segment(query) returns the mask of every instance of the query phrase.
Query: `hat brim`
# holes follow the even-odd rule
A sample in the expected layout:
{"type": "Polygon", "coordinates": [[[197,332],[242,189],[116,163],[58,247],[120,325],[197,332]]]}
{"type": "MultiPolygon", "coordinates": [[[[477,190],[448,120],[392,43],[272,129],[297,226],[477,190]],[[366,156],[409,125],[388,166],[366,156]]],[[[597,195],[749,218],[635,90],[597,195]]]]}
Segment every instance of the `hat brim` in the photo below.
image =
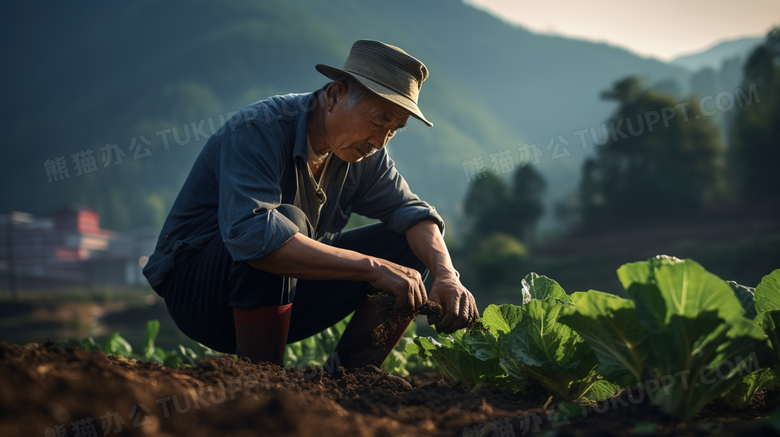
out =
{"type": "Polygon", "coordinates": [[[317,71],[335,81],[339,76],[346,75],[359,82],[375,94],[409,111],[411,115],[418,119],[431,128],[433,124],[427,120],[415,102],[391,89],[362,75],[322,64],[317,64],[315,67],[317,71]]]}

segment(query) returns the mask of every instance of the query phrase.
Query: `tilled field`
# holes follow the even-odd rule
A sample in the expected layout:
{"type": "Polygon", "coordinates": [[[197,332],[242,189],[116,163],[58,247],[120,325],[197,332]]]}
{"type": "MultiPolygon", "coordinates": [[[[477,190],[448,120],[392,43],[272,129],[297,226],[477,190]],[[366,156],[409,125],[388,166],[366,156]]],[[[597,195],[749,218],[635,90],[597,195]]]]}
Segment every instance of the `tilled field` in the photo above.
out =
{"type": "Polygon", "coordinates": [[[297,370],[224,357],[204,360],[189,369],[176,370],[151,363],[123,359],[71,348],[63,349],[50,343],[43,345],[12,346],[0,341],[0,436],[88,437],[97,436],[257,436],[517,436],[534,434],[541,436],[601,436],[652,433],[659,435],[778,435],[763,422],[770,412],[769,393],[760,394],[750,409],[738,412],[712,403],[688,425],[659,412],[644,400],[628,397],[625,393],[585,413],[587,417],[566,420],[555,400],[551,403],[543,390],[537,389],[535,395],[514,395],[486,388],[472,393],[432,375],[408,378],[409,386],[370,370],[348,371],[337,380],[318,368],[297,370]]]}

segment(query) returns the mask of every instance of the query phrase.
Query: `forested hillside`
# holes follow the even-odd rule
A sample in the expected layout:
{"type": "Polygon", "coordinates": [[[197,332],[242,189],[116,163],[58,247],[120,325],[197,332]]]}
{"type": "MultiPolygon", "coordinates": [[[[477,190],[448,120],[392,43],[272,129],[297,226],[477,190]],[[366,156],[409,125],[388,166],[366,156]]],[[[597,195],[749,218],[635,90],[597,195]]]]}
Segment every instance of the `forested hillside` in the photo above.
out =
{"type": "Polygon", "coordinates": [[[575,189],[582,161],[591,150],[583,151],[572,131],[600,124],[614,109],[614,103],[598,100],[599,93],[619,78],[638,73],[648,84],[668,79],[687,85],[690,72],[607,45],[531,33],[455,0],[379,2],[294,0],[281,3],[245,1],[209,2],[58,3],[44,8],[20,2],[7,7],[1,28],[5,49],[2,129],[5,139],[0,167],[0,209],[45,214],[65,203],[74,202],[97,208],[107,228],[120,230],[162,222],[207,135],[225,119],[225,114],[273,94],[311,91],[327,81],[313,69],[316,62],[340,66],[354,40],[368,37],[399,46],[426,63],[432,75],[423,87],[420,105],[435,126],[432,130],[414,122],[390,144],[391,154],[415,191],[453,220],[459,216],[459,206],[468,188],[461,165],[464,160],[481,155],[490,169],[489,154],[509,148],[517,160],[520,145],[536,142],[543,153],[538,169],[548,182],[546,204],[575,189]],[[549,138],[560,135],[569,138],[571,156],[554,161],[546,147],[549,138]],[[70,177],[49,182],[45,162],[63,156],[70,177]],[[76,169],[71,155],[93,150],[97,168],[76,169]],[[115,144],[124,152],[121,165],[116,157],[103,154],[117,149],[106,144],[115,144]],[[35,15],[34,25],[14,18],[35,15]]]}

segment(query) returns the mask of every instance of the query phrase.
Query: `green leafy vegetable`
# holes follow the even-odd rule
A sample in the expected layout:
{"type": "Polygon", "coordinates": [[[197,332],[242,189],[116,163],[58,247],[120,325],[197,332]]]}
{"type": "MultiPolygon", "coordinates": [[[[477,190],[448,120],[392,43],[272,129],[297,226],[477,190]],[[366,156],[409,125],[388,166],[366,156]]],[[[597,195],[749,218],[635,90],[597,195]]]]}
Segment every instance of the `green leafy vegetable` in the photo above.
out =
{"type": "Polygon", "coordinates": [[[117,332],[113,333],[102,348],[92,337],[80,340],[63,340],[57,343],[59,346],[66,347],[70,345],[75,345],[90,352],[95,352],[99,351],[119,357],[130,359],[140,359],[146,361],[151,361],[174,368],[178,368],[183,365],[194,365],[197,361],[209,357],[214,357],[223,355],[201,344],[196,344],[195,348],[188,348],[180,345],[175,349],[167,352],[160,348],[155,346],[155,341],[160,331],[160,324],[158,320],[149,320],[146,325],[144,337],[143,354],[139,355],[134,353],[131,345],[117,332]]]}
{"type": "MultiPolygon", "coordinates": [[[[160,329],[160,324],[158,320],[154,319],[148,321],[146,326],[145,335],[144,357],[146,360],[150,360],[160,355],[164,355],[164,351],[157,352],[154,343],[155,340],[159,333],[160,329]],[[156,351],[158,355],[155,355],[156,351]]],[[[164,357],[161,358],[164,360],[164,357]]]]}
{"type": "Polygon", "coordinates": [[[522,319],[522,312],[521,307],[510,305],[491,305],[486,308],[480,321],[484,327],[488,329],[493,334],[497,336],[501,333],[505,334],[511,332],[517,324],[522,319]]]}
{"type": "MultiPolygon", "coordinates": [[[[555,299],[547,298],[543,300],[533,300],[522,307],[523,317],[513,330],[508,334],[509,349],[502,356],[502,363],[511,362],[513,367],[522,367],[528,374],[567,400],[575,400],[587,395],[603,396],[602,390],[593,385],[600,380],[595,370],[598,363],[596,357],[588,344],[575,332],[570,327],[558,322],[558,314],[567,305],[555,299]]],[[[610,390],[608,397],[616,392],[617,388],[610,390]]],[[[592,400],[606,399],[602,397],[592,400]]]]}
{"type": "Polygon", "coordinates": [[[759,285],[756,287],[754,296],[756,309],[758,313],[780,309],[780,269],[778,269],[763,278],[759,285]]]}
{"type": "Polygon", "coordinates": [[[753,319],[756,317],[757,313],[755,306],[754,294],[755,290],[754,288],[744,286],[732,281],[727,281],[729,285],[745,311],[745,317],[749,319],[753,319]]]}
{"type": "Polygon", "coordinates": [[[729,283],[746,312],[746,317],[753,319],[754,323],[762,329],[767,338],[766,347],[769,351],[769,358],[760,362],[764,367],[742,377],[730,390],[723,394],[722,399],[725,403],[734,408],[745,408],[749,406],[752,398],[758,390],[774,388],[780,385],[780,366],[780,333],[778,329],[780,325],[780,310],[775,308],[775,302],[780,301],[780,288],[778,288],[778,269],[772,274],[765,276],[757,289],[746,287],[733,282],[729,283]]]}
{"type": "MultiPolygon", "coordinates": [[[[324,366],[335,350],[339,340],[351,319],[351,314],[334,325],[312,336],[294,343],[287,345],[284,362],[286,366],[299,368],[305,365],[315,365],[324,366]]],[[[406,351],[407,345],[411,343],[416,335],[416,325],[413,321],[403,335],[398,344],[390,353],[381,368],[388,372],[404,377],[433,370],[433,363],[429,357],[421,356],[415,353],[411,354],[406,351]]]]}
{"type": "Polygon", "coordinates": [[[505,373],[502,378],[510,377],[519,382],[531,377],[567,400],[603,400],[617,393],[617,386],[602,379],[596,370],[598,362],[595,355],[581,337],[569,327],[558,322],[558,315],[564,307],[572,306],[572,300],[554,280],[531,272],[523,281],[524,305],[520,307],[511,305],[489,306],[484,312],[480,322],[485,329],[472,329],[464,338],[464,342],[469,346],[471,354],[486,363],[494,364],[496,359],[505,373]]]}
{"type": "Polygon", "coordinates": [[[645,327],[639,323],[634,302],[606,293],[592,290],[586,293],[578,292],[572,296],[575,306],[564,308],[558,321],[573,329],[586,340],[598,359],[600,374],[609,380],[625,386],[640,382],[648,354],[646,342],[647,334],[645,327]]]}
{"type": "Polygon", "coordinates": [[[748,320],[744,319],[729,323],[713,312],[701,313],[697,318],[674,315],[670,323],[668,329],[663,335],[655,334],[649,338],[654,351],[648,364],[656,369],[656,375],[664,389],[658,392],[653,402],[669,414],[675,414],[687,419],[691,417],[708,403],[727,391],[741,380],[741,376],[746,375],[756,369],[760,361],[756,352],[765,337],[761,329],[748,320]]]}
{"type": "Polygon", "coordinates": [[[92,337],[88,337],[87,339],[82,340],[80,346],[84,349],[90,352],[102,351],[102,347],[97,343],[95,341],[92,337]]]}
{"type": "Polygon", "coordinates": [[[528,302],[531,299],[540,300],[548,298],[552,298],[567,302],[571,302],[570,298],[559,284],[555,281],[545,276],[540,276],[532,272],[525,277],[522,281],[524,298],[524,304],[528,302]],[[525,300],[526,294],[531,298],[527,300],[525,300]]]}
{"type": "Polygon", "coordinates": [[[574,297],[575,307],[565,308],[559,321],[570,326],[588,342],[596,354],[600,364],[599,371],[609,380],[624,385],[637,382],[645,384],[653,395],[653,402],[667,413],[689,418],[705,405],[742,381],[743,377],[758,369],[758,363],[764,359],[762,345],[766,338],[761,328],[743,316],[746,310],[730,285],[708,272],[694,261],[665,257],[656,257],[645,262],[627,264],[618,269],[618,276],[632,301],[592,291],[574,297]]]}
{"type": "Polygon", "coordinates": [[[757,315],[754,321],[757,325],[761,327],[768,338],[767,345],[772,352],[773,365],[780,366],[780,310],[769,310],[771,311],[762,312],[757,315]]]}
{"type": "Polygon", "coordinates": [[[414,339],[416,336],[416,323],[412,322],[397,345],[390,354],[383,364],[382,369],[388,372],[404,377],[434,370],[434,363],[430,357],[421,356],[417,351],[411,353],[406,351],[409,345],[414,345],[414,339]]]}
{"type": "Polygon", "coordinates": [[[629,296],[637,302],[637,311],[646,323],[652,321],[649,325],[656,328],[668,323],[673,315],[689,316],[694,318],[703,311],[716,310],[722,318],[729,320],[743,316],[744,310],[731,288],[725,281],[710,273],[693,260],[683,260],[656,257],[645,262],[627,264],[618,268],[618,276],[629,296]]]}
{"type": "Polygon", "coordinates": [[[525,381],[510,377],[502,368],[498,358],[482,360],[473,355],[464,337],[470,335],[464,330],[460,330],[451,335],[439,336],[439,342],[429,337],[418,337],[414,339],[414,343],[407,346],[406,351],[411,354],[416,354],[422,357],[430,357],[435,364],[438,372],[448,379],[454,382],[460,382],[465,387],[471,389],[485,385],[489,385],[516,392],[525,389],[525,381]]]}
{"type": "Polygon", "coordinates": [[[132,347],[118,332],[114,332],[111,336],[104,347],[103,352],[107,354],[112,354],[116,356],[127,357],[132,357],[132,347]]]}
{"type": "Polygon", "coordinates": [[[745,376],[726,393],[722,397],[723,401],[732,408],[739,409],[743,409],[749,406],[754,394],[761,389],[767,389],[777,387],[780,382],[780,375],[777,368],[762,368],[745,376]]]}

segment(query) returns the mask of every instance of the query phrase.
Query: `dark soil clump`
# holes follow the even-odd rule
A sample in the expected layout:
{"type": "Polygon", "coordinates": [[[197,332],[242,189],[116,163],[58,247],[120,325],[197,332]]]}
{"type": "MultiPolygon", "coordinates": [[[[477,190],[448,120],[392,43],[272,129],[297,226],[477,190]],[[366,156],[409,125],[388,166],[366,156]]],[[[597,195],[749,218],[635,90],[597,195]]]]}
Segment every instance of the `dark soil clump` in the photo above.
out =
{"type": "MultiPolygon", "coordinates": [[[[374,340],[383,343],[387,337],[388,333],[393,332],[397,329],[398,325],[414,318],[419,315],[426,316],[429,325],[438,325],[443,319],[446,312],[445,308],[438,303],[430,300],[425,301],[416,311],[410,312],[400,312],[394,309],[395,301],[394,297],[389,294],[380,292],[368,296],[370,301],[377,306],[379,315],[385,322],[374,331],[373,336],[374,340]]],[[[475,321],[463,328],[470,328],[475,326],[478,322],[475,321]]]]}

